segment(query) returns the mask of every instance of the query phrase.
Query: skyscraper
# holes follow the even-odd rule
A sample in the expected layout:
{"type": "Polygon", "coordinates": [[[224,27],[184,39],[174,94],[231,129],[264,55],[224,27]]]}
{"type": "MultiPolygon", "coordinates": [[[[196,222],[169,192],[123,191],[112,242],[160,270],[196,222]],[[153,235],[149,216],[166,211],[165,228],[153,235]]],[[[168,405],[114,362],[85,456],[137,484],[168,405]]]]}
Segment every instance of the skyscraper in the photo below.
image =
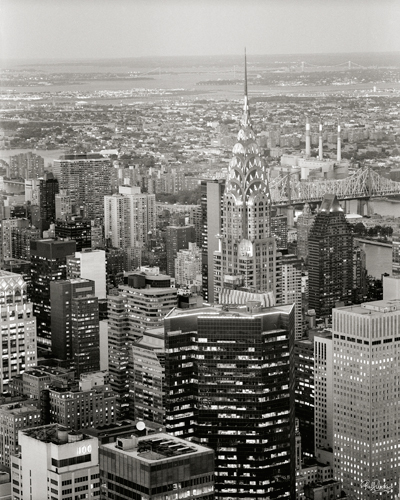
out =
{"type": "Polygon", "coordinates": [[[225,187],[225,181],[219,180],[213,181],[202,181],[201,186],[202,198],[201,196],[202,219],[202,262],[203,298],[206,303],[214,304],[214,251],[218,250],[219,245],[217,237],[221,231],[221,205],[222,197],[225,187]]]}
{"type": "Polygon", "coordinates": [[[34,314],[37,320],[38,343],[49,348],[51,345],[51,319],[50,296],[50,285],[51,281],[66,279],[66,257],[74,253],[76,245],[74,241],[57,241],[50,239],[45,240],[37,240],[31,241],[31,298],[34,308],[34,314]]]}
{"type": "Polygon", "coordinates": [[[194,226],[167,226],[166,231],[166,243],[167,265],[167,274],[172,277],[175,277],[175,260],[179,251],[185,249],[185,250],[189,248],[189,243],[194,243],[196,240],[196,235],[194,226]]]}
{"type": "Polygon", "coordinates": [[[365,488],[365,481],[386,485],[391,491],[382,494],[380,498],[392,499],[399,491],[400,460],[399,449],[399,384],[400,300],[382,300],[333,310],[332,324],[333,344],[333,405],[334,467],[335,477],[342,481],[344,491],[355,494],[360,500],[374,498],[371,490],[365,488]]]}
{"type": "Polygon", "coordinates": [[[55,222],[55,197],[59,190],[59,185],[58,180],[54,178],[52,173],[46,173],[43,179],[39,179],[39,199],[38,199],[40,223],[39,227],[41,234],[50,227],[50,224],[55,222]]]}
{"type": "Polygon", "coordinates": [[[300,260],[295,255],[287,254],[282,254],[282,304],[295,304],[295,339],[298,340],[303,336],[303,330],[302,295],[302,265],[300,260]]]}
{"type": "Polygon", "coordinates": [[[59,188],[64,191],[66,195],[70,197],[70,203],[82,210],[85,217],[92,219],[98,217],[103,219],[104,211],[104,196],[111,194],[111,171],[112,167],[109,159],[97,154],[89,154],[80,154],[66,155],[60,159],[53,162],[53,172],[59,183],[59,188]]]}
{"type": "Polygon", "coordinates": [[[317,317],[329,317],[336,303],[342,302],[346,305],[352,302],[353,288],[353,237],[350,225],[346,220],[344,212],[340,206],[336,196],[332,194],[326,194],[323,199],[318,213],[309,234],[309,258],[308,262],[309,280],[309,308],[315,310],[317,317]]]}
{"type": "Polygon", "coordinates": [[[392,235],[392,274],[395,275],[400,275],[400,232],[396,231],[394,231],[392,235]]]}
{"type": "Polygon", "coordinates": [[[104,218],[105,238],[110,240],[112,246],[118,248],[123,248],[129,257],[133,253],[131,260],[134,260],[135,256],[138,258],[138,264],[134,265],[128,266],[129,270],[136,268],[140,263],[140,253],[146,244],[150,235],[155,233],[156,227],[156,217],[155,194],[141,194],[139,188],[132,187],[120,186],[120,193],[104,197],[104,218]]]}
{"type": "Polygon", "coordinates": [[[313,215],[310,208],[308,204],[305,204],[302,213],[298,216],[297,221],[297,256],[303,260],[306,264],[308,261],[308,253],[309,255],[308,244],[309,234],[315,218],[315,215],[313,215]]]}
{"type": "Polygon", "coordinates": [[[57,238],[63,239],[74,240],[76,243],[76,250],[79,252],[84,249],[91,248],[91,221],[88,219],[84,219],[80,216],[67,216],[65,220],[57,220],[55,224],[55,234],[57,238]]]}
{"type": "Polygon", "coordinates": [[[223,288],[229,287],[228,283],[233,275],[238,286],[257,291],[272,292],[279,304],[280,296],[278,281],[279,271],[276,241],[271,235],[271,203],[266,169],[260,156],[258,144],[251,125],[247,91],[247,71],[245,77],[245,87],[244,106],[238,140],[233,149],[233,157],[230,163],[222,205],[222,230],[219,236],[219,249],[214,254],[215,301],[218,301],[223,288]]]}
{"type": "Polygon", "coordinates": [[[66,260],[67,268],[67,278],[83,278],[95,281],[95,295],[100,300],[105,299],[107,294],[106,289],[106,252],[103,250],[96,250],[86,249],[80,252],[76,251],[74,255],[68,256],[66,260]]]}
{"type": "Polygon", "coordinates": [[[95,281],[79,278],[74,279],[53,281],[50,284],[51,318],[51,339],[53,356],[63,360],[69,360],[76,372],[77,377],[84,373],[100,370],[99,333],[99,312],[98,299],[95,294],[95,281]]]}
{"type": "Polygon", "coordinates": [[[245,307],[206,308],[185,313],[175,310],[165,318],[166,352],[166,425],[170,433],[184,437],[193,437],[216,451],[216,491],[218,498],[250,498],[254,499],[294,497],[294,440],[295,436],[293,343],[294,305],[263,308],[256,302],[249,302],[245,307]]]}
{"type": "Polygon", "coordinates": [[[109,332],[108,330],[110,386],[118,395],[118,402],[120,415],[124,415],[128,410],[128,395],[129,391],[128,372],[129,351],[133,342],[140,340],[147,329],[162,327],[165,316],[177,305],[177,289],[171,287],[171,281],[169,276],[140,272],[136,272],[128,276],[128,284],[119,286],[119,295],[109,295],[108,300],[108,310],[109,332]]]}
{"type": "MultiPolygon", "coordinates": [[[[189,285],[201,277],[201,267],[202,263],[201,258],[201,249],[194,243],[189,243],[187,250],[181,249],[177,254],[175,261],[175,276],[177,285],[184,286],[191,286],[189,285]]],[[[201,284],[201,280],[199,279],[199,285],[201,284]]]]}
{"type": "Polygon", "coordinates": [[[2,356],[0,359],[0,393],[6,392],[8,388],[8,384],[11,379],[21,373],[26,369],[36,365],[37,359],[36,321],[33,315],[33,304],[27,300],[27,286],[22,277],[18,274],[4,271],[0,271],[0,309],[1,315],[0,319],[2,346],[2,356]]]}

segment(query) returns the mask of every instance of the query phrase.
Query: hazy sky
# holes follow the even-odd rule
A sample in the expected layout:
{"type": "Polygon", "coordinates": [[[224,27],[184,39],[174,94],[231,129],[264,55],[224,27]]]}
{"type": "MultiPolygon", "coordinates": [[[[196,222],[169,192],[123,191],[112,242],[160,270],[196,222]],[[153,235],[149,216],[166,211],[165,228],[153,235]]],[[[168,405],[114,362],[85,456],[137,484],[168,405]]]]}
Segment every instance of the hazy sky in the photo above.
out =
{"type": "Polygon", "coordinates": [[[400,51],[400,0],[114,0],[0,0],[0,55],[1,59],[88,58],[193,55],[212,55],[241,54],[245,45],[249,54],[274,54],[287,53],[400,51]]]}

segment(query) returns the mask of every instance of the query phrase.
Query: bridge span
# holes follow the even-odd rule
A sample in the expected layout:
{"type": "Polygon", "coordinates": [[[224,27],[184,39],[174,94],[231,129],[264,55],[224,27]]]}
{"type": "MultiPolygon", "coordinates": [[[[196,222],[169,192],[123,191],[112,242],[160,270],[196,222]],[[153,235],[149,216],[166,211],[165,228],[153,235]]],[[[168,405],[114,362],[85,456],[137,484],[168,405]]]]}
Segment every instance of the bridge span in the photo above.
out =
{"type": "Polygon", "coordinates": [[[326,193],[335,194],[339,200],[343,201],[348,200],[367,200],[374,198],[400,195],[400,183],[383,177],[369,167],[361,167],[355,172],[344,179],[334,180],[315,180],[311,181],[297,180],[293,174],[288,174],[275,178],[270,178],[269,186],[272,205],[279,207],[284,207],[292,205],[308,203],[320,203],[326,193]]]}

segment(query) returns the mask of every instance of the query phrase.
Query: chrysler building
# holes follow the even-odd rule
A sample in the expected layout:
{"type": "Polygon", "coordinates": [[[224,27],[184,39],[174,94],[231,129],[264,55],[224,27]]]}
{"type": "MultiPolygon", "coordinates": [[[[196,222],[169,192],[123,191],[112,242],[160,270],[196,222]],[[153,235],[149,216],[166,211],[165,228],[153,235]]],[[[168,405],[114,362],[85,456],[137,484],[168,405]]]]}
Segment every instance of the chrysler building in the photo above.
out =
{"type": "Polygon", "coordinates": [[[254,298],[259,300],[262,293],[264,306],[273,306],[280,301],[280,288],[278,281],[280,262],[280,255],[277,250],[275,237],[271,236],[271,203],[267,169],[261,157],[255,135],[251,124],[247,88],[247,69],[245,60],[245,80],[243,113],[237,142],[233,148],[233,156],[230,162],[225,191],[222,200],[222,229],[219,235],[219,249],[214,252],[215,292],[216,301],[222,304],[240,302],[241,292],[251,292],[255,294],[254,298]]]}

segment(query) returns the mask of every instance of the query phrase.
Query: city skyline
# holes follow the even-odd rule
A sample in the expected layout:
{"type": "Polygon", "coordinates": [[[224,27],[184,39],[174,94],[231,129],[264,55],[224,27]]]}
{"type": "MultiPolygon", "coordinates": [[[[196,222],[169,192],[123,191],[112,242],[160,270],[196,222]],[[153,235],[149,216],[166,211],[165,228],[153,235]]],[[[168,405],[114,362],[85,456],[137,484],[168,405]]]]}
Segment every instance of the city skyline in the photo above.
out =
{"type": "Polygon", "coordinates": [[[400,37],[397,29],[400,19],[400,4],[393,0],[320,2],[309,0],[284,2],[252,0],[244,3],[233,0],[222,0],[217,2],[194,0],[190,2],[154,0],[150,2],[119,0],[110,3],[105,0],[78,2],[16,0],[2,0],[0,7],[1,12],[0,31],[0,60],[22,59],[26,60],[47,59],[96,59],[128,57],[223,55],[241,53],[246,45],[249,54],[289,54],[312,53],[377,52],[400,51],[400,37]]]}

